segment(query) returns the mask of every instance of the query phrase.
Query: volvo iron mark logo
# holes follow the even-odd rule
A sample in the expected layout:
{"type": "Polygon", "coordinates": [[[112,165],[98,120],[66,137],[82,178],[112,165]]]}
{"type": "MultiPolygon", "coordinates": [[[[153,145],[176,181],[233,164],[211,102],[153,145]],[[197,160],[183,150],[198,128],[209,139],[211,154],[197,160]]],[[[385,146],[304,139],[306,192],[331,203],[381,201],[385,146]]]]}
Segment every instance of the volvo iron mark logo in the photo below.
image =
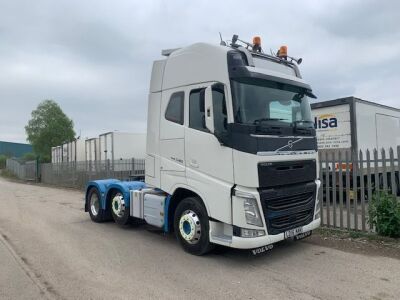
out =
{"type": "Polygon", "coordinates": [[[291,139],[290,141],[289,139],[287,147],[288,146],[291,150],[293,146],[293,142],[291,139]]]}

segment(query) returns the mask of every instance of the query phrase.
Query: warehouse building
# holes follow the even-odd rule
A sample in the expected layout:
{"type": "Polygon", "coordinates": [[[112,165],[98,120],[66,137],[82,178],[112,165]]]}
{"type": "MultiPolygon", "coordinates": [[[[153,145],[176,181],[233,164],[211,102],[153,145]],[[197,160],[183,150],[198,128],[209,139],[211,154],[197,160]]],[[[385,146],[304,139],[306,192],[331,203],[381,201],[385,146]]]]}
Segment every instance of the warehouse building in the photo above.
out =
{"type": "Polygon", "coordinates": [[[33,151],[32,145],[28,144],[20,143],[16,143],[10,142],[0,141],[0,155],[5,155],[11,157],[21,157],[25,154],[28,153],[32,153],[33,151]]]}

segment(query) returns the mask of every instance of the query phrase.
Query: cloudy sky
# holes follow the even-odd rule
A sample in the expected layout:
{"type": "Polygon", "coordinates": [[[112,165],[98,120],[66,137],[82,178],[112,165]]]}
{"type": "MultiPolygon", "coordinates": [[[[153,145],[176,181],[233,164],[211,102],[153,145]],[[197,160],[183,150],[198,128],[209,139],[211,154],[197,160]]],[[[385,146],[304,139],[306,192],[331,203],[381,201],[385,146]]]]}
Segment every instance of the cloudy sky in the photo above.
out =
{"type": "Polygon", "coordinates": [[[347,96],[354,96],[400,108],[400,1],[349,1],[179,1],[147,1],[121,0],[116,1],[34,0],[0,0],[0,140],[24,142],[26,138],[24,128],[30,117],[30,112],[44,99],[55,99],[74,122],[76,132],[84,137],[91,137],[103,132],[114,130],[136,132],[144,132],[146,127],[147,95],[152,61],[159,58],[161,49],[180,47],[196,42],[219,43],[219,31],[228,40],[235,32],[241,39],[250,40],[255,35],[261,35],[264,49],[276,49],[283,44],[288,45],[289,55],[303,58],[301,69],[303,76],[312,86],[320,101],[347,96]]]}

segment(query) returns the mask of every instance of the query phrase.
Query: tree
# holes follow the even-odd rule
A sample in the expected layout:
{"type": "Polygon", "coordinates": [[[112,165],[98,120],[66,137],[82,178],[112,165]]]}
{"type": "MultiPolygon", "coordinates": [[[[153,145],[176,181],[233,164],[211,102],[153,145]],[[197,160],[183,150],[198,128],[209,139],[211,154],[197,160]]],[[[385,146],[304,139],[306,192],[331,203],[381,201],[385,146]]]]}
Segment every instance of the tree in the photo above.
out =
{"type": "Polygon", "coordinates": [[[73,127],[73,121],[67,117],[58,104],[52,100],[45,100],[40,103],[36,109],[32,111],[31,115],[32,117],[25,128],[27,136],[27,140],[32,144],[35,154],[38,155],[42,162],[49,162],[51,159],[51,147],[57,146],[65,142],[70,141],[76,136],[73,127]]]}
{"type": "Polygon", "coordinates": [[[36,158],[36,154],[32,153],[25,153],[21,158],[21,160],[25,162],[29,161],[36,160],[37,156],[36,158]]]}

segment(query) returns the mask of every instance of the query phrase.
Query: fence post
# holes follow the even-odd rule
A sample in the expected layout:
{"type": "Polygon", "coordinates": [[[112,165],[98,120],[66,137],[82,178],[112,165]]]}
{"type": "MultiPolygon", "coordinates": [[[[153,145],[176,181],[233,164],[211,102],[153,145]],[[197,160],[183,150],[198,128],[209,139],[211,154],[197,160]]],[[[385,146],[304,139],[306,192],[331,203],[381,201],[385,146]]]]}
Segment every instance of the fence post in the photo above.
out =
{"type": "Polygon", "coordinates": [[[342,162],[342,153],[343,152],[339,151],[338,156],[339,174],[339,199],[340,217],[340,228],[343,229],[343,181],[342,162]]]}
{"type": "Polygon", "coordinates": [[[374,160],[374,176],[375,190],[378,201],[380,198],[380,192],[381,186],[380,188],[379,171],[378,154],[378,150],[376,149],[375,148],[373,152],[374,160]]]}
{"type": "Polygon", "coordinates": [[[400,146],[397,146],[397,182],[399,186],[398,188],[400,191],[400,146]]]}
{"type": "Polygon", "coordinates": [[[336,152],[333,152],[332,154],[332,158],[331,162],[332,168],[331,172],[332,176],[332,195],[333,213],[333,227],[337,227],[337,215],[336,211],[337,207],[336,202],[336,175],[337,175],[335,166],[336,160],[336,152]]]}
{"type": "Polygon", "coordinates": [[[346,218],[347,224],[347,229],[350,230],[350,188],[350,179],[349,160],[349,151],[346,151],[345,153],[346,167],[346,209],[347,213],[346,218]]]}
{"type": "MultiPolygon", "coordinates": [[[[353,156],[353,160],[352,164],[353,168],[353,183],[352,181],[353,187],[353,200],[354,210],[353,208],[354,214],[354,229],[358,231],[358,186],[357,182],[358,174],[358,161],[357,157],[358,155],[357,151],[353,151],[352,156],[353,156]]],[[[360,185],[362,180],[363,182],[363,176],[362,178],[360,173],[360,185]]],[[[362,161],[361,159],[361,163],[362,165],[362,161]]],[[[361,192],[360,190],[360,194],[361,196],[361,192]]]]}
{"type": "Polygon", "coordinates": [[[383,184],[383,188],[386,194],[388,191],[387,173],[386,160],[386,153],[384,148],[381,149],[382,161],[382,172],[383,184]]]}
{"type": "Polygon", "coordinates": [[[329,159],[328,152],[326,152],[325,155],[325,190],[326,200],[326,204],[327,212],[326,210],[327,227],[330,227],[330,180],[329,175],[330,177],[329,163],[329,159]]]}
{"type": "Polygon", "coordinates": [[[323,217],[324,216],[323,209],[323,199],[324,201],[323,192],[323,184],[324,184],[322,166],[322,156],[320,152],[319,154],[319,177],[321,181],[320,189],[319,193],[320,209],[321,224],[323,225],[324,224],[323,217]]]}
{"type": "Polygon", "coordinates": [[[391,146],[389,150],[390,164],[390,171],[391,187],[391,191],[392,195],[397,196],[397,187],[395,175],[395,171],[394,156],[394,152],[392,147],[391,146]]]}
{"type": "MultiPolygon", "coordinates": [[[[368,186],[367,190],[368,196],[368,205],[372,200],[372,190],[371,165],[371,157],[370,152],[368,149],[366,153],[367,155],[367,182],[368,186]]],[[[369,229],[372,230],[372,225],[373,224],[369,223],[369,229]]],[[[365,208],[364,209],[365,211],[365,208]]],[[[365,216],[365,213],[364,214],[365,216]]]]}
{"type": "Polygon", "coordinates": [[[136,174],[135,169],[135,160],[136,159],[132,158],[132,175],[134,178],[136,174]]]}
{"type": "MultiPolygon", "coordinates": [[[[360,149],[359,155],[360,169],[360,179],[361,191],[360,189],[361,194],[360,198],[361,202],[361,225],[362,231],[366,231],[365,220],[365,200],[364,173],[364,166],[363,153],[360,149]]],[[[367,149],[367,165],[369,161],[369,153],[367,149]]],[[[370,189],[370,186],[367,187],[370,189]]]]}

